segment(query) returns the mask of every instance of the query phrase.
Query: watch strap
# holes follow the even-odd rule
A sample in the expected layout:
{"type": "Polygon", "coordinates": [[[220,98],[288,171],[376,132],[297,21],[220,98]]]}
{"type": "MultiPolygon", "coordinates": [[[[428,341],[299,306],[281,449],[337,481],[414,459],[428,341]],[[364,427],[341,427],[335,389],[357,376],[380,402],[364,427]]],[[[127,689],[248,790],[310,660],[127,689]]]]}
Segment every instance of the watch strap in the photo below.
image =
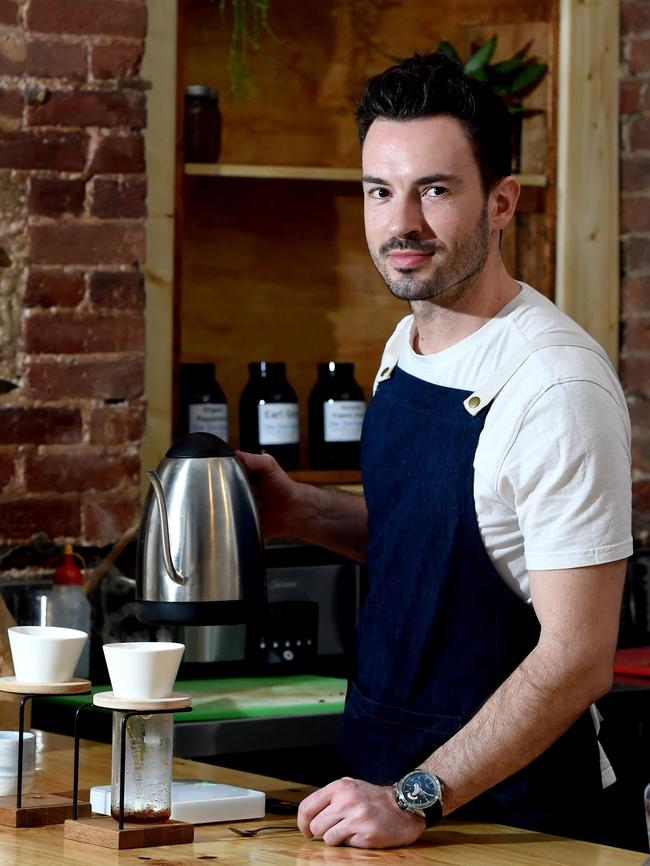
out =
{"type": "Polygon", "coordinates": [[[432,827],[442,819],[443,815],[443,805],[441,800],[438,800],[437,802],[421,811],[424,817],[426,828],[432,827]]]}

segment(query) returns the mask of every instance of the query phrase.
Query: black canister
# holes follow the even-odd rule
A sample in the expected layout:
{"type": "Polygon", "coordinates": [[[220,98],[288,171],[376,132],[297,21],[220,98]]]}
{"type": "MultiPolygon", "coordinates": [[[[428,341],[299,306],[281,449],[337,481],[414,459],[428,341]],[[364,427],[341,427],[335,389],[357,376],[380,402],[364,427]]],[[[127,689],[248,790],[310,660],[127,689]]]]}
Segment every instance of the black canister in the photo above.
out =
{"type": "Polygon", "coordinates": [[[226,397],[215,378],[215,365],[211,363],[185,363],[180,366],[179,394],[180,436],[200,432],[211,433],[228,442],[228,410],[226,397]]]}
{"type": "Polygon", "coordinates": [[[310,464],[313,469],[358,469],[360,464],[360,445],[361,429],[366,406],[363,391],[354,378],[354,364],[329,362],[318,364],[318,379],[311,392],[309,399],[309,442],[310,464]]]}
{"type": "Polygon", "coordinates": [[[298,468],[300,446],[298,405],[296,393],[287,380],[285,364],[261,361],[249,364],[249,380],[241,394],[240,403],[240,450],[256,453],[266,452],[274,456],[283,468],[289,470],[298,468]]]}
{"type": "Polygon", "coordinates": [[[186,162],[208,163],[217,161],[219,157],[221,148],[221,117],[219,109],[217,90],[204,86],[194,85],[186,88],[185,93],[184,136],[184,157],[186,162]]]}

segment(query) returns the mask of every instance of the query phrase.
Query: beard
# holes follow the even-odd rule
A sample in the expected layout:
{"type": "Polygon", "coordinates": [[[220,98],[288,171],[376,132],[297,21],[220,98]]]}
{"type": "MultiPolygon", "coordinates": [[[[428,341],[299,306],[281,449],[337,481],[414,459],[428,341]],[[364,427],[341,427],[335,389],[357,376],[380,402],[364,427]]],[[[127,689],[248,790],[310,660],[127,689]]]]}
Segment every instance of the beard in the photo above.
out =
{"type": "Polygon", "coordinates": [[[446,293],[461,294],[473,284],[474,279],[482,270],[488,257],[489,237],[487,203],[484,204],[475,226],[466,237],[449,249],[436,240],[423,241],[394,236],[380,245],[378,251],[369,251],[373,262],[392,294],[399,299],[411,302],[430,300],[446,293]],[[389,265],[387,256],[393,250],[410,250],[432,254],[431,263],[433,270],[421,275],[417,269],[403,268],[396,269],[389,265]]]}

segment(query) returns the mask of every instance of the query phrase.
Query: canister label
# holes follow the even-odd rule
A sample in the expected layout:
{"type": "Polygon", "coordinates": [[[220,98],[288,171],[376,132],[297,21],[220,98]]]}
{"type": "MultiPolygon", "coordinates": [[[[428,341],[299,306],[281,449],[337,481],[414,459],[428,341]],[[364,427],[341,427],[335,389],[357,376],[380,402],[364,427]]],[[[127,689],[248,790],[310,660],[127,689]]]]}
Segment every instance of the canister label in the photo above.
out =
{"type": "Polygon", "coordinates": [[[226,442],[228,441],[228,408],[226,404],[208,403],[200,403],[189,405],[189,433],[202,432],[210,433],[219,437],[226,442]]]}
{"type": "Polygon", "coordinates": [[[299,420],[298,405],[294,403],[262,403],[259,403],[258,408],[259,442],[261,446],[266,445],[273,445],[294,444],[299,442],[299,420]]]}
{"type": "Polygon", "coordinates": [[[328,400],[323,403],[324,411],[324,438],[326,442],[355,442],[360,440],[362,426],[366,405],[364,401],[346,401],[328,400]]]}

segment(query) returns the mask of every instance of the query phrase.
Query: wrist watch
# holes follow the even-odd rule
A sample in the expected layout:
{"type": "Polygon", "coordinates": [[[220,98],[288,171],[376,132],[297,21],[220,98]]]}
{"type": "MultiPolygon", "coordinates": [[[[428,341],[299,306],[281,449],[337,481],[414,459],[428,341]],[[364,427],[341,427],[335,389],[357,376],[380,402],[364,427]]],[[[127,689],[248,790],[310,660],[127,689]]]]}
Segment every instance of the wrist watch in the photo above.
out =
{"type": "Polygon", "coordinates": [[[401,809],[418,815],[424,818],[426,827],[431,827],[441,819],[443,814],[443,786],[439,779],[421,768],[417,768],[407,774],[395,784],[395,795],[397,804],[401,809]]]}

